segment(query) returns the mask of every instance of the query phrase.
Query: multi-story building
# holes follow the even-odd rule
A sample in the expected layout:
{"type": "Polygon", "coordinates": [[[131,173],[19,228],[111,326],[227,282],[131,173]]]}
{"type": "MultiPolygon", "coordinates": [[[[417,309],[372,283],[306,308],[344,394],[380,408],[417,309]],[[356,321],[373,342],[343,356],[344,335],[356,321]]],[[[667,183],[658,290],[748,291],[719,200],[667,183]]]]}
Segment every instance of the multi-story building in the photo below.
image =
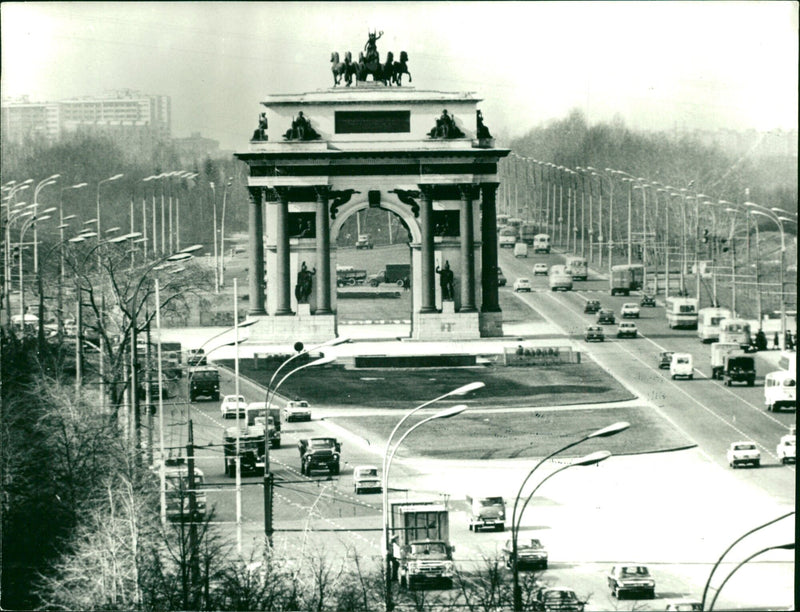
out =
{"type": "Polygon", "coordinates": [[[32,103],[27,99],[2,101],[2,129],[7,138],[17,141],[30,137],[43,137],[54,141],[63,133],[79,132],[122,133],[129,136],[137,133],[156,140],[168,140],[171,135],[171,100],[169,96],[148,95],[128,90],[122,90],[104,96],[80,98],[50,102],[32,103]]]}

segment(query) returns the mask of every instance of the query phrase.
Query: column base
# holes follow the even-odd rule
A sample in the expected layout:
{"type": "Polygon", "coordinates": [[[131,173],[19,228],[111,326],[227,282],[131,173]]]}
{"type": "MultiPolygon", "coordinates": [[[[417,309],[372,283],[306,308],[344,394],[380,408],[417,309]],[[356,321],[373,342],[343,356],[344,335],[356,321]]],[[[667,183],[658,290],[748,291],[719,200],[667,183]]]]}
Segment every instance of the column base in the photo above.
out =
{"type": "Polygon", "coordinates": [[[300,314],[296,316],[265,316],[255,317],[258,321],[249,328],[249,336],[247,342],[251,344],[260,344],[271,345],[292,343],[300,341],[308,345],[321,344],[336,337],[336,320],[335,315],[304,315],[300,314]]]}
{"type": "Polygon", "coordinates": [[[296,314],[290,309],[279,309],[281,310],[276,310],[273,316],[288,316],[296,314]]]}
{"type": "MultiPolygon", "coordinates": [[[[428,314],[420,313],[415,315],[412,324],[412,340],[468,340],[477,339],[481,337],[478,313],[456,313],[452,312],[436,312],[428,314]]],[[[444,302],[443,307],[447,304],[454,304],[451,302],[444,302]]]]}
{"type": "Polygon", "coordinates": [[[481,312],[479,315],[480,337],[503,337],[502,316],[502,312],[481,312]]]}
{"type": "Polygon", "coordinates": [[[265,309],[261,308],[263,309],[256,309],[250,310],[248,311],[247,316],[263,316],[267,314],[265,309]]]}

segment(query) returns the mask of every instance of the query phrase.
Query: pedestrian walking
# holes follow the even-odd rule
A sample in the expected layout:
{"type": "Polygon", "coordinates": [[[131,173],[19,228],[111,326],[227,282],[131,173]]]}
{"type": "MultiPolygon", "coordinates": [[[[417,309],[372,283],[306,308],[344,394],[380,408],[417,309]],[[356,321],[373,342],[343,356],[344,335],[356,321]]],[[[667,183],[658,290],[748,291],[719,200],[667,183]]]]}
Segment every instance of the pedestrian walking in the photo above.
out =
{"type": "Polygon", "coordinates": [[[776,331],[774,335],[773,342],[773,349],[777,350],[779,347],[779,335],[777,331],[776,331]]]}

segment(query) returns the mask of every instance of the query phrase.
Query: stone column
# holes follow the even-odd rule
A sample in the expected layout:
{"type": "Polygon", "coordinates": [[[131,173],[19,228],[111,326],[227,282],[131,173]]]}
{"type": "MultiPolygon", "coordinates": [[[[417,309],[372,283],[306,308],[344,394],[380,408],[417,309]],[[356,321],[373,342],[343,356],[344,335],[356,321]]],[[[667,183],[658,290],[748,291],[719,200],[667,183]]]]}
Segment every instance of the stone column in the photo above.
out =
{"type": "Polygon", "coordinates": [[[284,188],[277,188],[276,213],[276,272],[275,277],[276,283],[276,306],[275,315],[289,315],[293,314],[291,309],[290,254],[288,231],[288,191],[284,188]]]}
{"type": "Polygon", "coordinates": [[[473,185],[460,185],[459,190],[461,199],[460,226],[461,272],[462,276],[461,283],[461,306],[459,312],[475,312],[475,284],[473,212],[473,185]]]}
{"type": "Polygon", "coordinates": [[[500,312],[497,277],[498,254],[497,233],[496,193],[499,183],[481,183],[482,201],[481,235],[482,243],[482,312],[500,312]]]}
{"type": "Polygon", "coordinates": [[[248,315],[266,315],[264,295],[264,277],[265,273],[263,231],[264,226],[262,188],[249,188],[249,196],[250,200],[248,225],[250,250],[249,257],[249,306],[248,315]]]}
{"type": "Polygon", "coordinates": [[[316,314],[331,314],[331,286],[330,263],[330,231],[328,217],[328,204],[329,188],[325,186],[320,186],[316,188],[316,245],[317,271],[316,275],[317,281],[317,305],[316,314]]]}
{"type": "Polygon", "coordinates": [[[421,304],[420,313],[436,313],[435,302],[434,243],[432,209],[432,195],[430,186],[420,186],[420,220],[422,236],[421,245],[421,304]]]}

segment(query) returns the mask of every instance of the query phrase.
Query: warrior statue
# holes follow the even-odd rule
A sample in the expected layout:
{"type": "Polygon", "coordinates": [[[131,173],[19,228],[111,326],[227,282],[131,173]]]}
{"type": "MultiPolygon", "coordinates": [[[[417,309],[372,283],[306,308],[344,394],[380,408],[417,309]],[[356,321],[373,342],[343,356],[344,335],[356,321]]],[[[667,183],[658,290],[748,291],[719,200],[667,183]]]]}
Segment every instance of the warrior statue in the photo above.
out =
{"type": "Polygon", "coordinates": [[[443,270],[438,266],[436,267],[435,272],[440,275],[440,285],[442,296],[442,301],[453,301],[454,297],[454,274],[450,268],[449,261],[446,261],[443,270]]]}
{"type": "Polygon", "coordinates": [[[297,283],[295,287],[295,296],[299,304],[308,303],[312,291],[313,275],[317,272],[315,267],[312,272],[308,270],[305,262],[303,260],[301,268],[297,275],[297,283]]]}

